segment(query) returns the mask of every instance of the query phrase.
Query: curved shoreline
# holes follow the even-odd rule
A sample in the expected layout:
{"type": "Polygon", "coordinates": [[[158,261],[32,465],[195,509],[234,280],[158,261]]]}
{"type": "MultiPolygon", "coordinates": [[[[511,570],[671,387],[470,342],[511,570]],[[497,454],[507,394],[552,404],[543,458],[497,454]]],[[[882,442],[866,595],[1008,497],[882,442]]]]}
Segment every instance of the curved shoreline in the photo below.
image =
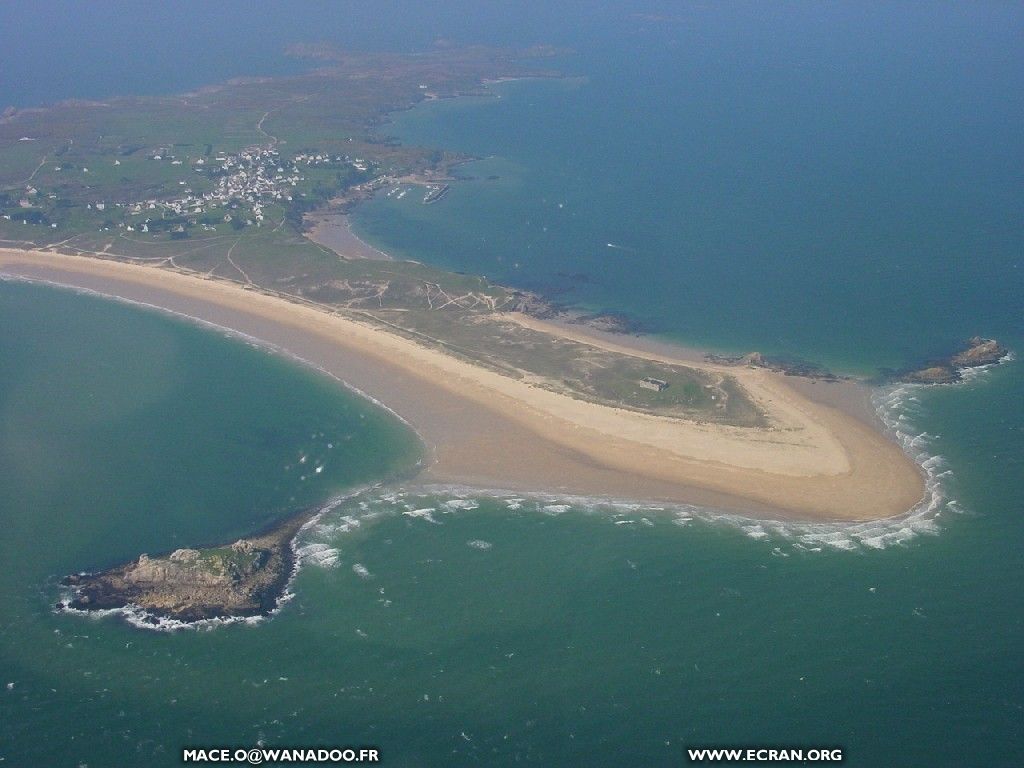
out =
{"type": "MultiPolygon", "coordinates": [[[[360,321],[228,283],[140,265],[39,251],[0,250],[0,269],[15,276],[40,279],[156,306],[229,328],[289,352],[375,398],[406,419],[424,439],[432,458],[422,476],[432,482],[693,504],[759,517],[813,520],[867,520],[894,516],[913,508],[925,495],[921,469],[891,440],[864,421],[797,391],[781,376],[760,369],[729,369],[772,418],[772,430],[689,423],[615,409],[563,396],[489,371],[360,321]]],[[[647,357],[649,352],[627,347],[627,353],[647,357]]]]}
{"type": "Polygon", "coordinates": [[[392,256],[368,243],[353,232],[349,215],[346,211],[325,210],[309,214],[308,228],[304,235],[311,241],[334,252],[343,258],[371,259],[386,261],[394,260],[392,256]]]}

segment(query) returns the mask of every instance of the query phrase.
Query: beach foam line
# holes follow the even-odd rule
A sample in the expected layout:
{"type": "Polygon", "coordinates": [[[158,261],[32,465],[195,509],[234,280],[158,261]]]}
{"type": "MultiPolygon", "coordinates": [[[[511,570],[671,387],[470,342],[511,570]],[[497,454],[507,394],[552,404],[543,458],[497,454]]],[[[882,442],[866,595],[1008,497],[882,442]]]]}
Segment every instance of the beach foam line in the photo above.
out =
{"type": "Polygon", "coordinates": [[[159,632],[177,632],[182,630],[209,631],[224,626],[241,624],[242,625],[255,626],[277,613],[285,600],[284,595],[278,602],[278,607],[267,614],[244,617],[218,617],[188,622],[156,615],[134,604],[129,604],[120,608],[96,610],[77,609],[70,606],[70,596],[62,599],[57,612],[80,616],[95,620],[117,617],[133,627],[144,630],[159,632]]]}
{"type": "Polygon", "coordinates": [[[872,397],[879,417],[910,457],[921,467],[926,477],[926,495],[918,505],[903,515],[862,522],[809,522],[755,518],[735,512],[687,504],[649,503],[604,497],[488,489],[462,485],[409,483],[401,486],[375,486],[344,496],[327,506],[302,529],[309,534],[307,546],[317,542],[328,548],[337,545],[337,537],[358,529],[364,521],[400,515],[439,525],[447,515],[476,513],[484,500],[500,502],[510,512],[559,516],[572,511],[601,516],[615,524],[632,523],[654,526],[653,519],[669,519],[675,525],[685,527],[699,525],[730,528],[755,541],[765,541],[772,545],[771,556],[789,556],[793,551],[816,552],[864,552],[902,546],[919,537],[938,535],[941,531],[940,519],[945,513],[961,515],[965,508],[949,494],[948,481],[954,476],[945,458],[931,451],[935,437],[915,426],[917,419],[928,415],[922,397],[932,385],[903,384],[878,390],[872,397]],[[332,518],[333,510],[339,510],[338,517],[332,518]]]}
{"type": "MultiPolygon", "coordinates": [[[[922,398],[935,387],[968,386],[981,384],[998,366],[1016,360],[1011,351],[996,363],[964,370],[961,380],[948,384],[898,384],[877,389],[871,397],[876,413],[888,433],[921,469],[925,477],[925,493],[920,502],[904,514],[863,522],[813,522],[761,519],[730,511],[684,504],[647,503],[605,497],[539,493],[443,484],[410,484],[399,490],[390,490],[379,501],[410,506],[406,500],[411,496],[422,502],[433,501],[431,512],[469,511],[479,507],[480,500],[487,499],[503,502],[507,510],[531,512],[554,516],[574,510],[608,515],[617,524],[638,521],[623,519],[623,515],[642,513],[669,515],[675,524],[685,526],[696,523],[727,526],[738,530],[751,539],[778,541],[807,552],[880,550],[906,544],[918,537],[938,535],[941,531],[941,519],[945,514],[962,515],[966,510],[952,494],[949,487],[954,475],[945,458],[933,451],[936,437],[918,426],[919,420],[927,417],[927,407],[922,398]]],[[[777,546],[773,552],[776,556],[789,556],[777,546]]],[[[651,523],[648,517],[640,517],[639,522],[651,523]]]]}
{"type": "Polygon", "coordinates": [[[921,535],[936,535],[940,530],[937,519],[941,510],[959,511],[959,507],[948,498],[940,482],[949,472],[941,458],[928,456],[927,460],[934,476],[925,499],[913,510],[901,516],[864,522],[839,522],[819,523],[755,518],[729,511],[683,504],[647,503],[609,498],[537,493],[434,484],[404,486],[401,490],[389,490],[381,497],[364,499],[362,503],[387,515],[405,514],[422,504],[432,503],[430,523],[443,524],[434,514],[446,515],[471,512],[480,508],[480,502],[487,500],[502,503],[508,512],[560,516],[573,511],[605,518],[615,525],[633,528],[633,524],[652,528],[656,519],[667,519],[677,526],[688,527],[698,525],[733,529],[754,540],[768,540],[778,549],[782,545],[809,552],[839,551],[861,552],[903,545],[921,535]],[[462,504],[468,501],[474,502],[471,507],[462,504]]]}
{"type": "Polygon", "coordinates": [[[962,385],[976,383],[980,380],[984,380],[993,370],[1002,365],[1012,362],[1016,359],[1015,355],[1012,350],[1009,351],[996,362],[985,365],[958,369],[959,380],[945,385],[940,384],[936,386],[949,386],[962,385]]]}
{"type": "MultiPolygon", "coordinates": [[[[770,556],[787,557],[795,551],[856,553],[902,546],[921,536],[940,534],[942,514],[964,514],[964,507],[949,494],[947,487],[953,473],[944,457],[930,451],[934,436],[915,428],[915,419],[927,415],[922,396],[935,386],[959,386],[984,381],[981,376],[948,385],[902,384],[879,389],[872,398],[881,421],[926,474],[926,497],[905,515],[864,522],[838,522],[820,523],[757,519],[732,512],[690,505],[639,502],[599,497],[538,493],[435,484],[364,487],[329,501],[300,530],[291,543],[294,559],[292,570],[274,609],[262,616],[228,617],[187,622],[156,616],[134,605],[98,611],[71,609],[69,589],[62,598],[60,611],[97,618],[119,616],[134,627],[153,631],[206,630],[232,624],[255,625],[278,614],[293,597],[292,583],[304,564],[334,569],[342,557],[337,538],[361,529],[367,521],[402,515],[438,525],[443,523],[434,516],[477,513],[483,500],[501,501],[509,512],[558,516],[573,511],[603,516],[614,524],[636,522],[652,526],[651,518],[668,517],[673,524],[687,528],[696,524],[730,528],[753,540],[772,546],[770,556]]],[[[473,539],[468,546],[487,550],[491,543],[473,539]]],[[[366,579],[366,568],[357,563],[351,566],[356,574],[366,579]]],[[[1010,354],[1002,363],[1014,360],[1010,354]]]]}

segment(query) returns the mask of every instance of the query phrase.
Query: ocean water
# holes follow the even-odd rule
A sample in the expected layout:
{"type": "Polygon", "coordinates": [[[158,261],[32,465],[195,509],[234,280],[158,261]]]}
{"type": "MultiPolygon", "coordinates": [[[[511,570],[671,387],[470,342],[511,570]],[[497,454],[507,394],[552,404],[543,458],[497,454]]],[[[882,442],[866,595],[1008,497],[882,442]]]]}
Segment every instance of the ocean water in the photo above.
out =
{"type": "MultiPolygon", "coordinates": [[[[685,765],[684,747],[709,743],[842,746],[855,766],[1015,765],[1024,736],[1024,503],[1024,308],[1021,272],[1021,12],[1009,5],[866,7],[862,5],[667,5],[595,9],[567,4],[564,21],[507,19],[489,5],[454,23],[455,39],[574,45],[564,64],[579,80],[503,83],[494,98],[429,104],[397,117],[387,134],[483,156],[436,206],[382,198],[358,210],[356,229],[386,251],[536,289],[569,304],[628,312],[662,335],[719,349],[786,353],[865,375],[927,357],[976,332],[1000,337],[1018,356],[952,387],[886,387],[875,394],[881,418],[930,473],[929,502],[907,518],[862,525],[794,525],[726,517],[705,510],[395,484],[358,490],[407,471],[420,456],[414,439],[388,416],[309,373],[239,341],[142,310],[36,286],[0,282],[0,756],[6,765],[178,765],[183,745],[376,745],[389,765],[685,765]],[[146,631],[118,619],[54,614],[59,575],[174,547],[238,537],[294,507],[342,499],[298,539],[303,564],[281,611],[270,620],[198,630],[146,631]],[[302,480],[301,455],[326,467],[302,480]]],[[[443,25],[412,12],[386,34],[356,13],[349,27],[323,34],[396,47],[428,44],[443,25]]],[[[84,74],[67,89],[95,95],[84,74]]],[[[45,77],[24,84],[46,93],[45,77]]]]}
{"type": "Polygon", "coordinates": [[[783,354],[866,374],[927,359],[977,333],[1021,339],[1024,278],[1021,177],[1024,160],[1024,48],[1018,43],[1024,24],[1019,8],[867,10],[834,3],[830,11],[791,3],[788,11],[740,12],[726,3],[721,9],[680,7],[669,21],[624,24],[564,61],[577,80],[508,82],[492,88],[493,98],[434,102],[400,114],[381,131],[408,143],[456,149],[484,159],[459,169],[463,177],[441,204],[422,206],[419,195],[380,197],[357,211],[355,229],[386,251],[531,289],[573,305],[626,312],[658,334],[717,349],[783,354]]]}
{"type": "Polygon", "coordinates": [[[0,755],[8,765],[177,765],[183,745],[367,744],[380,747],[387,765],[679,765],[685,744],[773,742],[840,745],[853,765],[1010,765],[1020,729],[1021,546],[1022,374],[1019,363],[997,366],[961,386],[886,391],[878,404],[914,446],[936,457],[942,492],[928,517],[860,526],[786,525],[718,516],[705,510],[402,485],[346,492],[414,464],[416,443],[398,423],[329,383],[249,345],[148,311],[38,286],[0,282],[0,372],[0,492],[3,529],[0,580],[0,755]],[[240,535],[284,509],[340,496],[342,500],[298,537],[301,567],[283,609],[269,620],[178,631],[141,630],[115,617],[92,618],[54,613],[58,576],[80,568],[101,567],[147,551],[240,535]],[[325,471],[304,481],[294,473],[302,455],[325,471]]]}
{"type": "MultiPolygon", "coordinates": [[[[82,742],[114,722],[101,704],[95,717],[80,714],[125,682],[132,688],[148,677],[145,659],[158,645],[134,657],[128,625],[53,614],[60,578],[71,572],[106,568],[145,552],[157,553],[184,546],[211,545],[247,535],[297,511],[329,502],[353,490],[412,472],[420,458],[420,444],[410,429],[393,416],[323,377],[237,338],[129,305],[39,285],[0,280],[0,529],[0,613],[0,667],[4,680],[0,735],[0,756],[8,765],[125,764],[123,754],[77,752],[66,722],[77,721],[82,742]],[[73,662],[67,653],[92,640],[98,656],[73,662]],[[95,674],[108,681],[96,689],[87,683],[95,674]]],[[[121,706],[134,713],[142,700],[123,700],[121,706]]]]}

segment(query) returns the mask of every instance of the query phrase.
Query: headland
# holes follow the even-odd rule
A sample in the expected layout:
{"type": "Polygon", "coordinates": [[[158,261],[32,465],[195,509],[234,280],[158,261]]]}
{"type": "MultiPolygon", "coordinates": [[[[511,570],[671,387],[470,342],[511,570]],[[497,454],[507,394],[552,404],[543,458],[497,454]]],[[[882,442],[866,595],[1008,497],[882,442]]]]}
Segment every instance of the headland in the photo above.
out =
{"type": "MultiPolygon", "coordinates": [[[[545,65],[557,50],[443,49],[421,55],[352,53],[319,45],[293,47],[292,53],[318,62],[317,70],[293,77],[233,81],[182,95],[4,111],[0,124],[0,244],[0,274],[46,281],[146,305],[237,331],[334,376],[390,408],[414,427],[428,449],[420,481],[490,489],[695,505],[751,517],[816,521],[860,521],[899,516],[924,497],[924,473],[882,429],[868,404],[868,388],[806,365],[749,356],[723,359],[631,334],[632,320],[614,315],[588,316],[533,294],[413,262],[394,259],[353,235],[346,216],[351,207],[378,193],[442,206],[456,166],[473,158],[439,149],[403,146],[380,132],[394,113],[427,100],[488,93],[486,83],[523,77],[561,77],[545,65]]],[[[81,607],[116,607],[130,602],[180,620],[265,613],[275,602],[291,565],[291,542],[304,511],[276,528],[233,544],[143,558],[100,574],[70,578],[81,607]]],[[[984,347],[969,355],[968,366],[999,351],[984,347]]],[[[942,361],[944,376],[955,379],[958,357],[942,361]]]]}

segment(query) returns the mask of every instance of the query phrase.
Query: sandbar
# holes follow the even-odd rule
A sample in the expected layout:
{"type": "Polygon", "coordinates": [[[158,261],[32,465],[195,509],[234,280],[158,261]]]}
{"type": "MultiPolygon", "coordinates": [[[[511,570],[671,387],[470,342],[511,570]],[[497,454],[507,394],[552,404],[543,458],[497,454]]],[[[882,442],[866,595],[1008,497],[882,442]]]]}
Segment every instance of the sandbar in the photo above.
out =
{"type": "MultiPolygon", "coordinates": [[[[813,386],[793,387],[785,376],[760,368],[727,368],[768,416],[770,427],[740,427],[694,422],[624,410],[581,400],[512,378],[417,343],[359,317],[244,288],[229,282],[155,267],[44,251],[0,249],[0,273],[85,289],[179,313],[249,335],[324,370],[389,407],[416,430],[429,452],[420,478],[425,482],[497,489],[699,505],[760,518],[857,521],[890,517],[909,511],[924,497],[924,477],[920,468],[869,417],[841,405],[839,396],[815,397],[813,386]]],[[[624,353],[655,359],[672,359],[662,350],[581,334],[588,343],[609,345],[624,353]]],[[[572,331],[521,317],[512,318],[556,335],[572,331]]]]}

